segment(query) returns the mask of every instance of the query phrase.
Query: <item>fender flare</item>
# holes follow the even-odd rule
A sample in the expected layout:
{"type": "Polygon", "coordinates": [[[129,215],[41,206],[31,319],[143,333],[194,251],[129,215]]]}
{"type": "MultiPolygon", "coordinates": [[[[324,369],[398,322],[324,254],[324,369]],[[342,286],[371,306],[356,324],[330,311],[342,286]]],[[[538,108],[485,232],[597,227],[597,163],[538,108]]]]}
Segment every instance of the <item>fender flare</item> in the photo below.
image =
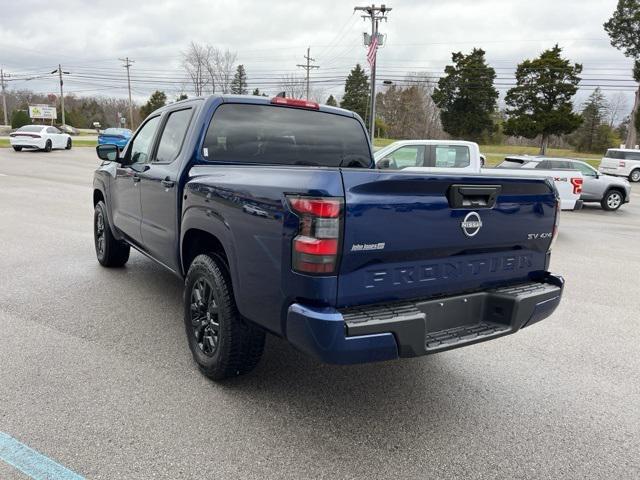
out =
{"type": "Polygon", "coordinates": [[[183,214],[181,223],[180,242],[180,266],[182,277],[186,276],[187,272],[184,263],[183,252],[184,238],[189,231],[195,229],[203,231],[215,237],[220,243],[224,249],[229,266],[229,270],[234,288],[234,292],[240,288],[237,261],[237,257],[232,234],[228,225],[224,219],[211,210],[203,207],[195,206],[191,206],[186,209],[183,214]]]}

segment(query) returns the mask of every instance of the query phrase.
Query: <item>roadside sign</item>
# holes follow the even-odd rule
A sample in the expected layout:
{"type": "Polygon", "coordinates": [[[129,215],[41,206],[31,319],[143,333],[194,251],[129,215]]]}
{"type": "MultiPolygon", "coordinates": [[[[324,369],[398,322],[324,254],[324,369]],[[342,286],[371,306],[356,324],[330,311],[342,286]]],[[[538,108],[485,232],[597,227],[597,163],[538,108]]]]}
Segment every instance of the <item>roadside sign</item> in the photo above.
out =
{"type": "Polygon", "coordinates": [[[56,108],[51,106],[43,105],[37,105],[33,106],[29,106],[29,115],[31,119],[47,119],[56,120],[57,116],[56,108]]]}

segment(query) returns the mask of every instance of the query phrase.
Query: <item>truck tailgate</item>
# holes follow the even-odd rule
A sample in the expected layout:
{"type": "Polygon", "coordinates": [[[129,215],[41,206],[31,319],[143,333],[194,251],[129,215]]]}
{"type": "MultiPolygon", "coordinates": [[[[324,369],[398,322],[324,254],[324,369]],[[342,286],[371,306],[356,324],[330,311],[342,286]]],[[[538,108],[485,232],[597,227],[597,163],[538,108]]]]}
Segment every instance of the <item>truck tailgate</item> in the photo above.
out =
{"type": "Polygon", "coordinates": [[[547,255],[554,226],[556,198],[552,186],[543,179],[525,179],[482,176],[431,176],[409,172],[397,172],[342,169],[345,194],[345,224],[338,285],[338,307],[438,296],[483,289],[542,277],[547,267],[547,255]],[[496,187],[495,205],[490,208],[451,207],[448,194],[453,186],[496,187]]]}

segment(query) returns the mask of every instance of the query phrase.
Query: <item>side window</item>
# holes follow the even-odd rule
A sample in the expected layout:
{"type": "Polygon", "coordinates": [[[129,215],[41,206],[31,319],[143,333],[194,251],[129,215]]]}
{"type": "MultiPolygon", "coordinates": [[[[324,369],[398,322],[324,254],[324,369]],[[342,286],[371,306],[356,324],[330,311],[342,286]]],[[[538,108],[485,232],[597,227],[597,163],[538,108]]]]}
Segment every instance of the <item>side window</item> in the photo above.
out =
{"type": "Polygon", "coordinates": [[[192,109],[187,109],[175,111],[170,113],[167,120],[159,143],[158,148],[154,162],[163,163],[169,163],[175,160],[179,153],[187,131],[192,113],[192,109]]]}
{"type": "Polygon", "coordinates": [[[552,169],[554,168],[550,161],[546,160],[542,160],[544,161],[539,162],[535,168],[538,169],[552,169]]]}
{"type": "Polygon", "coordinates": [[[424,155],[425,147],[421,145],[411,145],[405,146],[399,148],[386,157],[391,157],[391,168],[401,169],[409,167],[421,167],[424,163],[424,155]]]}
{"type": "Polygon", "coordinates": [[[596,171],[592,168],[589,166],[579,162],[572,162],[571,164],[572,168],[577,170],[581,172],[584,176],[596,176],[596,171]]]}
{"type": "Polygon", "coordinates": [[[435,162],[434,167],[445,168],[463,168],[470,165],[470,155],[468,147],[452,145],[448,146],[440,145],[436,145],[435,150],[435,162]]]}
{"type": "Polygon", "coordinates": [[[632,152],[624,152],[624,158],[628,160],[640,160],[640,153],[632,152]]]}
{"type": "Polygon", "coordinates": [[[55,134],[60,133],[56,128],[52,127],[47,127],[47,133],[51,134],[55,134]]]}
{"type": "Polygon", "coordinates": [[[130,164],[141,163],[147,163],[148,160],[151,153],[152,143],[159,121],[160,117],[156,116],[147,121],[147,122],[138,133],[133,140],[129,154],[130,164]]]}

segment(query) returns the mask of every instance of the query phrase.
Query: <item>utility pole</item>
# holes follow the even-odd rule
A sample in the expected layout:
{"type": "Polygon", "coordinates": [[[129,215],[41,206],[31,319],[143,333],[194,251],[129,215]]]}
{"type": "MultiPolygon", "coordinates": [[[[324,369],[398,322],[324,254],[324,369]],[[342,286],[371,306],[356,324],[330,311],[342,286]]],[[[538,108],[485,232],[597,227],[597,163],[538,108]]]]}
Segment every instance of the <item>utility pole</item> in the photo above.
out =
{"type": "Polygon", "coordinates": [[[130,68],[135,61],[131,60],[127,57],[123,58],[125,59],[119,58],[119,60],[125,62],[123,66],[127,71],[128,90],[129,104],[129,126],[133,131],[133,116],[132,99],[131,95],[130,72],[130,68]]]}
{"type": "Polygon", "coordinates": [[[310,57],[310,46],[307,49],[307,55],[303,57],[306,59],[306,64],[297,64],[297,67],[300,67],[306,70],[306,99],[309,100],[310,90],[310,70],[315,68],[316,69],[321,67],[315,65],[311,65],[310,62],[315,62],[316,60],[310,57]]]}
{"type": "Polygon", "coordinates": [[[2,99],[3,113],[4,121],[3,125],[8,125],[8,119],[6,101],[5,86],[5,78],[9,77],[9,75],[4,73],[4,72],[1,68],[0,71],[0,84],[2,99]]]}
{"type": "Polygon", "coordinates": [[[371,67],[371,96],[369,113],[370,111],[370,136],[372,142],[375,135],[375,106],[376,100],[375,96],[376,84],[376,69],[377,51],[379,43],[378,30],[378,25],[380,20],[387,21],[386,13],[392,10],[392,9],[383,4],[378,8],[373,3],[371,6],[359,7],[355,7],[353,11],[363,11],[367,13],[361,17],[364,19],[369,19],[371,22],[371,42],[375,42],[372,60],[370,63],[371,67]]]}
{"type": "Polygon", "coordinates": [[[51,74],[59,73],[60,94],[61,104],[61,108],[62,112],[61,113],[62,125],[65,125],[65,110],[64,105],[63,82],[63,74],[69,75],[71,73],[67,71],[63,71],[59,63],[58,69],[51,72],[51,74]]]}

